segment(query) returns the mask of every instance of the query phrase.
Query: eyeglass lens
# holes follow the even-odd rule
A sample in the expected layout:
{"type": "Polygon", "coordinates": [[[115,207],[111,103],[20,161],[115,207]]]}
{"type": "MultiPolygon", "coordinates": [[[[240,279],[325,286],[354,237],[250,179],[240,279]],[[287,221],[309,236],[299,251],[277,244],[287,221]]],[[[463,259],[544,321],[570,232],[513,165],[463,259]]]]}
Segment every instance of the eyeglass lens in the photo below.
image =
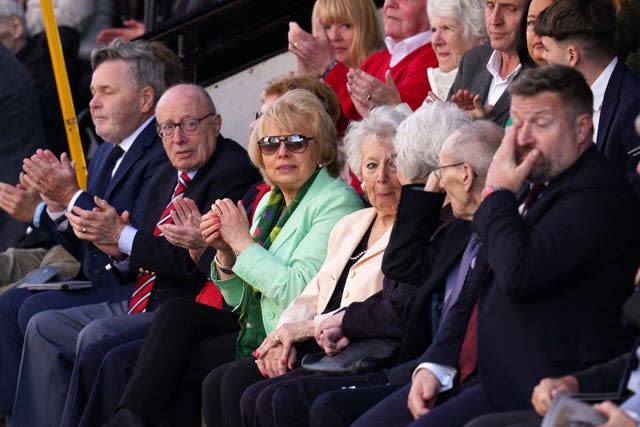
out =
{"type": "Polygon", "coordinates": [[[290,153],[302,153],[307,149],[309,140],[313,139],[297,134],[292,135],[280,136],[268,136],[261,139],[258,144],[262,153],[266,155],[272,155],[278,151],[282,142],[290,153]]]}

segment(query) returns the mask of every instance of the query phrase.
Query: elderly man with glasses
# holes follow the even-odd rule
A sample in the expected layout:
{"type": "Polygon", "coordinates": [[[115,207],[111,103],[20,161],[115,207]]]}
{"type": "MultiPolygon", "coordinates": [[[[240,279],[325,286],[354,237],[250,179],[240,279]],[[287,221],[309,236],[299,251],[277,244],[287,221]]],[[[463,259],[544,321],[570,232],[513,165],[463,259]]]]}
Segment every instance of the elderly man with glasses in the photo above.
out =
{"type": "Polygon", "coordinates": [[[127,271],[133,273],[133,292],[128,299],[83,306],[57,311],[47,311],[33,317],[27,328],[14,414],[27,425],[34,425],[45,417],[60,422],[65,408],[65,398],[69,389],[68,407],[76,408],[76,381],[71,379],[74,362],[86,346],[107,337],[116,345],[128,343],[144,337],[157,307],[168,299],[174,297],[193,298],[208,281],[208,271],[214,253],[204,253],[206,245],[199,231],[200,212],[208,210],[214,200],[225,198],[240,199],[248,187],[260,179],[258,172],[250,163],[246,151],[235,142],[219,135],[222,120],[207,92],[197,85],[183,84],[170,89],[159,99],[156,111],[156,128],[170,162],[152,177],[143,220],[139,228],[127,222],[127,213],[120,214],[103,200],[96,198],[97,209],[89,210],[74,207],[67,217],[77,236],[92,243],[114,260],[115,269],[128,264],[127,271]],[[41,378],[52,378],[47,387],[40,386],[36,389],[28,385],[40,382],[41,378]],[[197,262],[204,266],[204,273],[196,266],[197,262]]]}

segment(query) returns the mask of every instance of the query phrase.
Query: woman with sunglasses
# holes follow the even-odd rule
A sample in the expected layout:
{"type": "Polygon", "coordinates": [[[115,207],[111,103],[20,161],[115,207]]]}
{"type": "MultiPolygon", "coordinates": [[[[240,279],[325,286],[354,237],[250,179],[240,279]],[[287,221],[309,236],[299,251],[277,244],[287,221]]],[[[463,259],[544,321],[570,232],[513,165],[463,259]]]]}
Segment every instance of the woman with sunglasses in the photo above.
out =
{"type": "Polygon", "coordinates": [[[261,118],[252,134],[249,147],[250,157],[272,188],[259,202],[250,226],[243,206],[227,199],[215,201],[211,211],[202,217],[201,229],[206,242],[218,250],[211,267],[211,277],[219,288],[231,310],[219,310],[187,300],[173,300],[161,307],[154,320],[115,416],[107,425],[128,427],[158,425],[200,426],[200,396],[201,382],[209,371],[222,364],[251,354],[276,326],[282,312],[316,274],[325,259],[329,233],[339,219],[361,207],[360,200],[352,189],[337,177],[338,170],[335,126],[317,97],[305,90],[293,90],[280,97],[261,118]]]}

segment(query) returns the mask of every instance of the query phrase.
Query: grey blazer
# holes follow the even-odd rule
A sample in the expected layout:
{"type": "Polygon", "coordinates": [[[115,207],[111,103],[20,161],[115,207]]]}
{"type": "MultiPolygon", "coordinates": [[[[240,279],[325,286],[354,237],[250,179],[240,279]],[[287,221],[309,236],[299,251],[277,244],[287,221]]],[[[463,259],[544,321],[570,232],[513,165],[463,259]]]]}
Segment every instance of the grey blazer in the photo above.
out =
{"type": "MultiPolygon", "coordinates": [[[[448,94],[448,99],[460,89],[466,89],[473,93],[478,93],[484,101],[487,98],[491,82],[493,77],[485,67],[493,51],[489,43],[471,49],[465,53],[459,66],[456,78],[448,94]]],[[[510,98],[509,92],[505,91],[496,103],[493,110],[487,115],[486,119],[492,121],[503,128],[509,116],[510,98]]]]}

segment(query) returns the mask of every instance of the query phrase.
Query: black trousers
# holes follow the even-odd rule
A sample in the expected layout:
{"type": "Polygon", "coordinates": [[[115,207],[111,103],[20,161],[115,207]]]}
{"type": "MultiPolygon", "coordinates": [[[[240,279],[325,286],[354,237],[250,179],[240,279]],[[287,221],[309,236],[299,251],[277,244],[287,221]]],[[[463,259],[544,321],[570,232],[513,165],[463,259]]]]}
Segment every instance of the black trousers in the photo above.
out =
{"type": "Polygon", "coordinates": [[[129,409],[142,416],[153,425],[175,426],[200,426],[201,385],[206,375],[213,369],[235,359],[235,341],[239,327],[237,316],[233,313],[203,305],[190,300],[172,299],[163,304],[155,317],[119,406],[129,409]]]}
{"type": "MultiPolygon", "coordinates": [[[[279,383],[289,378],[298,376],[307,372],[300,369],[295,369],[283,375],[270,379],[265,379],[260,372],[256,365],[253,357],[248,357],[222,365],[212,371],[206,378],[203,384],[203,401],[202,405],[207,426],[235,427],[242,425],[254,425],[253,418],[243,423],[241,419],[241,413],[249,412],[253,416],[257,394],[248,393],[248,389],[254,390],[261,390],[264,385],[279,383]]],[[[321,350],[313,340],[307,340],[296,344],[297,356],[296,367],[305,354],[321,350]]],[[[271,418],[271,412],[270,407],[267,415],[271,418]]]]}

